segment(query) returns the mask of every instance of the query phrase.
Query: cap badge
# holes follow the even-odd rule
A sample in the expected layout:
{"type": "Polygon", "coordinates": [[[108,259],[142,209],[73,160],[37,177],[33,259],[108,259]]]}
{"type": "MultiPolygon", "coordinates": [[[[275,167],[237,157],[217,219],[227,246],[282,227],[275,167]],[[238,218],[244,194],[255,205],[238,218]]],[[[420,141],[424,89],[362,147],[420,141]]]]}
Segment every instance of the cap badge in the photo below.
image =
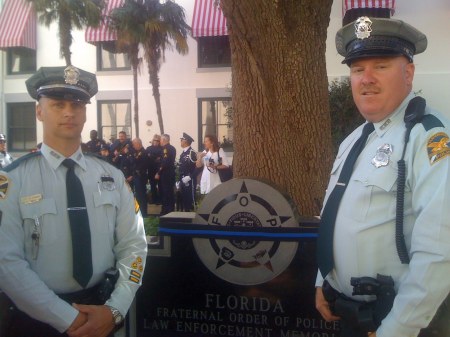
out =
{"type": "Polygon", "coordinates": [[[393,152],[393,145],[389,144],[384,144],[380,146],[379,146],[376,152],[375,156],[372,160],[372,164],[377,168],[388,165],[390,160],[390,156],[393,152]]]}
{"type": "Polygon", "coordinates": [[[68,84],[75,85],[77,84],[79,80],[80,72],[77,68],[71,65],[69,65],[69,66],[65,68],[64,73],[65,82],[68,84]]]}
{"type": "Polygon", "coordinates": [[[357,19],[354,25],[355,27],[355,34],[358,39],[364,39],[370,37],[372,30],[371,25],[372,27],[372,21],[366,16],[364,16],[357,19]]]}

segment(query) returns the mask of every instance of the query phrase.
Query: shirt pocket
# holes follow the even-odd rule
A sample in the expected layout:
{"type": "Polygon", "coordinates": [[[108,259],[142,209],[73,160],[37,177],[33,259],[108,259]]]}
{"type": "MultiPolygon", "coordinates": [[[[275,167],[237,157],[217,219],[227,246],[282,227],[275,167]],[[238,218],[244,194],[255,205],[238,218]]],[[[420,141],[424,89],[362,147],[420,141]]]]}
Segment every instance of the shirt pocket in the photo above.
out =
{"type": "Polygon", "coordinates": [[[351,217],[358,221],[363,222],[367,225],[377,219],[376,223],[383,223],[392,219],[395,215],[397,183],[397,168],[392,165],[379,168],[375,168],[354,172],[352,178],[353,182],[351,188],[347,191],[348,205],[351,205],[351,217]]]}
{"type": "Polygon", "coordinates": [[[94,192],[94,202],[95,210],[94,214],[95,220],[95,230],[104,233],[114,233],[116,216],[119,205],[119,196],[117,191],[103,191],[99,192],[94,192]]]}
{"type": "Polygon", "coordinates": [[[25,238],[31,238],[32,234],[37,231],[39,234],[39,245],[45,246],[53,244],[58,237],[57,233],[56,226],[61,225],[56,221],[54,221],[55,217],[53,216],[57,214],[56,205],[56,201],[53,199],[43,199],[37,202],[28,204],[20,204],[20,208],[24,224],[25,238]]]}

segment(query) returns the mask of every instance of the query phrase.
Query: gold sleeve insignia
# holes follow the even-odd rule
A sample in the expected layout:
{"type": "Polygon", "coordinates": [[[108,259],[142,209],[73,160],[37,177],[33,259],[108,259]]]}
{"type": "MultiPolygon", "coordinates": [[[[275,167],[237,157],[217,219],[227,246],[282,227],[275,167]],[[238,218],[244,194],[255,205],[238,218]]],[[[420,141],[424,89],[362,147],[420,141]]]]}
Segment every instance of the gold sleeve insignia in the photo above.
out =
{"type": "Polygon", "coordinates": [[[142,259],[141,257],[137,257],[132,263],[131,266],[132,270],[130,272],[129,280],[135,283],[139,283],[142,277],[142,273],[144,268],[142,264],[142,259]]]}
{"type": "Polygon", "coordinates": [[[140,210],[139,205],[135,197],[134,201],[135,211],[136,215],[139,211],[140,210]]]}
{"type": "Polygon", "coordinates": [[[431,165],[437,162],[446,157],[450,156],[450,142],[449,138],[447,134],[443,132],[440,132],[430,137],[427,144],[427,151],[430,162],[431,165]]]}
{"type": "Polygon", "coordinates": [[[0,200],[5,199],[6,199],[8,191],[9,184],[9,180],[6,176],[2,175],[0,175],[0,200]]]}

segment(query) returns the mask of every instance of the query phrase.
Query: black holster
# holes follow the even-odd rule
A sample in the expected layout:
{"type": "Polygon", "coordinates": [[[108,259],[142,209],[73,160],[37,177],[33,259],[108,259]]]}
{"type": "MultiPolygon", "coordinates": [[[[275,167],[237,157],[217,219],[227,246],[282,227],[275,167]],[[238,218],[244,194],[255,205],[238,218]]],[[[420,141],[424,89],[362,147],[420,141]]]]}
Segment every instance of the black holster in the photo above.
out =
{"type": "Polygon", "coordinates": [[[391,310],[395,296],[394,283],[390,276],[378,275],[376,279],[368,277],[356,278],[351,278],[351,283],[354,287],[353,295],[376,295],[376,300],[369,302],[364,302],[356,301],[338,292],[334,289],[325,281],[322,289],[324,294],[325,299],[329,302],[331,311],[337,316],[341,317],[344,322],[356,329],[367,332],[375,331],[380,326],[381,322],[391,310]]]}

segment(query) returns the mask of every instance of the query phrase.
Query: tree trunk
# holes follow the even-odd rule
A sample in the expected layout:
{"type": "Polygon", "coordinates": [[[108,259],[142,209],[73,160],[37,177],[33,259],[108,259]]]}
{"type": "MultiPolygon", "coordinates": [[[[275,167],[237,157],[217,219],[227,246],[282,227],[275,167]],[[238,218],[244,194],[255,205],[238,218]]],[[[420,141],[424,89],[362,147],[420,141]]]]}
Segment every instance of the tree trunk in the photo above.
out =
{"type": "Polygon", "coordinates": [[[60,49],[60,54],[65,60],[67,66],[71,64],[71,53],[70,49],[72,42],[72,37],[71,32],[72,30],[70,13],[66,11],[61,10],[59,14],[59,27],[60,49]]]}
{"type": "Polygon", "coordinates": [[[133,65],[133,80],[134,100],[134,114],[135,132],[136,138],[139,138],[139,113],[138,92],[138,82],[137,65],[133,65]]]}
{"type": "Polygon", "coordinates": [[[234,153],[233,167],[236,176],[242,177],[246,176],[268,179],[290,194],[301,215],[319,215],[328,179],[331,161],[331,139],[325,54],[327,30],[333,0],[298,1],[262,0],[220,0],[223,11],[227,18],[232,56],[232,89],[233,105],[234,153]]]}
{"type": "Polygon", "coordinates": [[[158,119],[160,130],[160,135],[164,134],[164,126],[163,121],[161,104],[159,88],[159,78],[158,74],[159,70],[159,57],[147,56],[148,69],[149,73],[149,80],[152,87],[153,96],[155,101],[156,107],[156,111],[158,119]]]}
{"type": "Polygon", "coordinates": [[[133,74],[133,79],[134,101],[134,116],[135,130],[136,128],[135,134],[136,138],[139,138],[139,111],[138,88],[138,75],[139,59],[138,55],[139,51],[139,44],[130,44],[128,47],[128,55],[132,66],[133,74]]]}

